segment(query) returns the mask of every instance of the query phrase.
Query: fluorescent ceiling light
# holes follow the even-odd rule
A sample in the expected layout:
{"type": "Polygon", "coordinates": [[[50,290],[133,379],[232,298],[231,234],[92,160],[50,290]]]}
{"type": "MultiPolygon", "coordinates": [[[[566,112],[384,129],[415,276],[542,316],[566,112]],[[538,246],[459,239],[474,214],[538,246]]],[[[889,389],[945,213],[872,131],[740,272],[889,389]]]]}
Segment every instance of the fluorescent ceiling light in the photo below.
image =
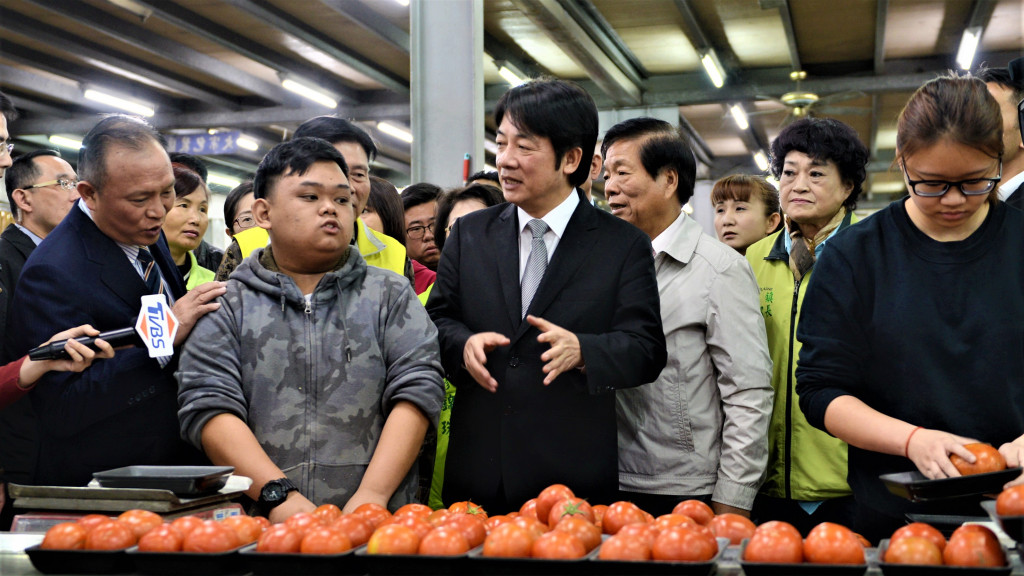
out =
{"type": "Polygon", "coordinates": [[[956,58],[958,65],[965,70],[970,70],[980,39],[983,29],[979,26],[965,28],[956,58]]]}
{"type": "Polygon", "coordinates": [[[749,127],[748,117],[744,109],[738,104],[733,104],[729,110],[737,125],[742,130],[747,130],[749,127]]]}
{"type": "Polygon", "coordinates": [[[233,189],[241,184],[241,180],[232,177],[212,172],[208,174],[207,184],[214,184],[233,189]]]}
{"type": "Polygon", "coordinates": [[[499,73],[512,87],[518,86],[526,82],[523,79],[507,66],[504,65],[499,68],[499,73]]]}
{"type": "Polygon", "coordinates": [[[290,78],[284,78],[282,81],[282,87],[303,97],[318,103],[324,106],[332,109],[337,107],[337,101],[330,95],[318,88],[313,87],[304,83],[298,82],[290,78]]]}
{"type": "Polygon", "coordinates": [[[409,6],[410,2],[410,0],[395,0],[397,3],[403,6],[409,6]]]}
{"type": "Polygon", "coordinates": [[[486,151],[492,154],[497,155],[498,151],[498,145],[493,141],[489,139],[484,139],[484,147],[486,151]]]}
{"type": "Polygon", "coordinates": [[[725,72],[714,50],[709,48],[701,58],[701,62],[710,80],[716,88],[721,88],[724,84],[725,72]]]}
{"type": "Polygon", "coordinates": [[[238,147],[252,151],[256,151],[259,147],[258,141],[244,134],[240,135],[236,138],[236,144],[238,147]]]}
{"type": "Polygon", "coordinates": [[[82,141],[58,135],[51,135],[49,138],[49,142],[66,149],[79,150],[82,145],[82,141]]]}
{"type": "Polygon", "coordinates": [[[489,164],[485,164],[484,167],[487,171],[492,171],[496,172],[498,171],[496,167],[489,164]]]}
{"type": "Polygon", "coordinates": [[[377,127],[380,131],[393,137],[411,144],[413,141],[413,135],[407,130],[398,126],[385,122],[378,122],[377,127]]]}
{"type": "Polygon", "coordinates": [[[766,171],[769,166],[768,158],[763,151],[759,151],[754,154],[754,160],[760,171],[766,171]]]}
{"type": "Polygon", "coordinates": [[[689,215],[693,214],[694,210],[693,206],[688,202],[682,206],[682,211],[689,215]]]}
{"type": "Polygon", "coordinates": [[[155,112],[153,105],[133,101],[107,93],[93,89],[87,89],[83,92],[85,98],[146,117],[150,117],[154,116],[155,112]]]}

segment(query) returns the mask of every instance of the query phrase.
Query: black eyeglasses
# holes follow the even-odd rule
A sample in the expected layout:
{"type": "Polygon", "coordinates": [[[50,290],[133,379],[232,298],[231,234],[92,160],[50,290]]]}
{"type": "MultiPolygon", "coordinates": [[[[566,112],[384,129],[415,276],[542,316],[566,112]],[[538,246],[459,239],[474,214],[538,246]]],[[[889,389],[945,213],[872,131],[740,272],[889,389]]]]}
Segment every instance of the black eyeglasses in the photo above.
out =
{"type": "Polygon", "coordinates": [[[406,229],[406,235],[411,238],[418,239],[422,239],[428,229],[432,234],[434,230],[434,223],[427,225],[423,225],[413,226],[406,229]]]}
{"type": "Polygon", "coordinates": [[[968,196],[985,195],[992,191],[1001,179],[1001,169],[1002,165],[1000,160],[999,167],[999,174],[993,178],[976,178],[954,182],[938,180],[912,180],[907,172],[905,165],[901,165],[908,183],[915,194],[922,197],[942,197],[951,187],[957,187],[963,194],[968,196]]]}
{"type": "Polygon", "coordinates": [[[76,189],[78,181],[64,178],[54,180],[36,184],[27,187],[24,189],[30,189],[46,187],[57,185],[67,191],[73,191],[76,189]]]}

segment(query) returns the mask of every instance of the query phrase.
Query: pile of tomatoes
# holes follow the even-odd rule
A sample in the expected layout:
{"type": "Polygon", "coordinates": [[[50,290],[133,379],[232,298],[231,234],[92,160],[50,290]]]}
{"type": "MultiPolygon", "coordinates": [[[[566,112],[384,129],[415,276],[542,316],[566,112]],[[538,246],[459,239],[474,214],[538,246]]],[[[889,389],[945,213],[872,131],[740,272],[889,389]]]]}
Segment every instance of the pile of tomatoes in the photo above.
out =
{"type": "Polygon", "coordinates": [[[137,545],[140,552],[178,552],[211,553],[225,552],[255,541],[269,524],[265,519],[246,516],[232,516],[221,521],[206,521],[194,516],[181,517],[167,523],[156,513],[139,509],[127,511],[115,518],[99,514],[88,514],[77,521],[58,524],[48,530],[41,545],[42,550],[120,550],[137,545]]]}
{"type": "Polygon", "coordinates": [[[870,546],[869,542],[845,526],[828,522],[824,522],[814,527],[804,539],[795,527],[788,523],[780,521],[769,521],[758,526],[749,540],[744,551],[743,561],[754,563],[778,563],[791,564],[805,562],[819,564],[850,564],[857,565],[865,563],[864,549],[870,546]]]}
{"type": "Polygon", "coordinates": [[[974,567],[999,567],[1006,566],[1007,559],[1001,545],[993,532],[984,526],[976,525],[965,525],[955,529],[948,542],[937,529],[925,523],[918,522],[899,528],[891,537],[882,559],[885,563],[900,564],[961,566],[974,567]]]}

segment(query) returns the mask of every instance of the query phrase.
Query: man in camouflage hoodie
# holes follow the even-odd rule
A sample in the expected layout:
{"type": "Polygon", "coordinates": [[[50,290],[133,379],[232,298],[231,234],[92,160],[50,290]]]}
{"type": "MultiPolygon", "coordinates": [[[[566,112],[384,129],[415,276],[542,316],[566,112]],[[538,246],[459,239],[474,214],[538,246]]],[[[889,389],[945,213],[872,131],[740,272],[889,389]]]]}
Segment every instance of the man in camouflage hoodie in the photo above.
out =
{"type": "Polygon", "coordinates": [[[443,397],[442,374],[436,330],[406,279],[392,272],[367,266],[358,251],[349,246],[355,218],[343,157],[322,139],[301,138],[276,146],[260,164],[254,182],[254,219],[270,233],[271,245],[250,255],[231,277],[220,309],[196,326],[183,351],[178,374],[181,434],[204,451],[214,463],[235,466],[236,473],[254,478],[248,495],[257,502],[257,510],[278,522],[298,512],[311,512],[316,504],[334,503],[348,512],[369,501],[393,508],[413,500],[417,484],[414,462],[429,425],[436,425],[443,397]]]}

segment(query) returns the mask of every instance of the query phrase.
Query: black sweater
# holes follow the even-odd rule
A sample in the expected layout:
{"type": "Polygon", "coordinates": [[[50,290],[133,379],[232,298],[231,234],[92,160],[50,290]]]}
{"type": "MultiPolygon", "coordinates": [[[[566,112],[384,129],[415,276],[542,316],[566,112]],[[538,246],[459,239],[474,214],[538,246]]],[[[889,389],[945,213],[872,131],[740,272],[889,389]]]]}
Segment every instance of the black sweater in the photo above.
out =
{"type": "MultiPolygon", "coordinates": [[[[998,445],[1024,435],[1024,213],[998,204],[992,208],[980,228],[962,242],[937,242],[912,225],[902,199],[829,241],[816,265],[815,278],[829,278],[829,282],[810,282],[797,335],[803,345],[797,371],[799,403],[810,423],[823,430],[825,409],[838,396],[853,395],[880,412],[918,426],[946,431],[998,445]]],[[[888,493],[878,475],[917,469],[909,459],[849,447],[849,481],[859,502],[891,516],[926,511],[888,493]]]]}

